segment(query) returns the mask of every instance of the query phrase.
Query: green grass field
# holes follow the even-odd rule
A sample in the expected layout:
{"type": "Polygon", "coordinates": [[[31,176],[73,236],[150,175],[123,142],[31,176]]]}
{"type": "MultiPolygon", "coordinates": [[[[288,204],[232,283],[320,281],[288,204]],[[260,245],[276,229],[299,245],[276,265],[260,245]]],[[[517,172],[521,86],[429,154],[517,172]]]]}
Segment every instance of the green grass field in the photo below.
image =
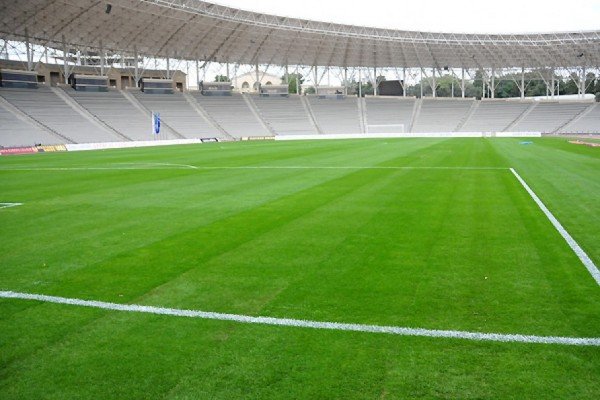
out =
{"type": "MultiPolygon", "coordinates": [[[[598,266],[600,261],[600,149],[574,145],[549,137],[524,146],[519,139],[427,139],[297,142],[256,142],[10,157],[0,158],[0,202],[18,202],[24,205],[0,210],[0,290],[93,300],[270,317],[490,333],[600,338],[600,287],[508,169],[514,167],[598,266]]],[[[600,395],[600,347],[488,342],[270,326],[112,311],[13,299],[0,299],[0,398],[5,399],[468,399],[598,399],[600,395]]]]}

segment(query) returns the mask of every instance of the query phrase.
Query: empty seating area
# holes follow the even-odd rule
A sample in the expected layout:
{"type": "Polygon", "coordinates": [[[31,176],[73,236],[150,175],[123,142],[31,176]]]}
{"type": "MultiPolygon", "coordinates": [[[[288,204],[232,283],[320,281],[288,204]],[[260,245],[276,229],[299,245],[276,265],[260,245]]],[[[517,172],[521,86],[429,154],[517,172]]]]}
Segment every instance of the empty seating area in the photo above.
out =
{"type": "Polygon", "coordinates": [[[595,103],[597,104],[588,105],[593,108],[579,119],[561,129],[561,133],[600,133],[600,103],[595,103]]]}
{"type": "Polygon", "coordinates": [[[361,133],[357,98],[349,97],[345,99],[322,99],[311,96],[308,99],[317,123],[325,134],[352,134],[361,133]]]}
{"type": "Polygon", "coordinates": [[[150,111],[160,113],[161,119],[173,129],[186,138],[191,139],[197,138],[220,137],[221,133],[205,120],[187,101],[183,95],[179,93],[169,94],[148,94],[137,91],[134,94],[139,101],[150,111]]]}
{"type": "Polygon", "coordinates": [[[107,92],[85,92],[70,90],[66,91],[77,103],[106,124],[130,139],[139,141],[150,140],[152,136],[151,128],[148,116],[144,114],[135,107],[125,98],[121,92],[114,90],[107,92]]]}
{"type": "MultiPolygon", "coordinates": [[[[149,94],[138,92],[127,93],[116,90],[105,92],[80,92],[69,88],[57,89],[42,86],[38,89],[0,88],[0,146],[28,146],[36,144],[91,143],[128,140],[141,141],[153,139],[149,111],[159,112],[164,123],[168,124],[164,138],[223,138],[228,134],[235,138],[258,136],[272,136],[272,131],[279,135],[317,134],[316,129],[301,97],[244,97],[238,93],[231,96],[205,96],[193,91],[189,95],[175,94],[149,94]],[[64,91],[74,102],[58,91],[64,91]]],[[[414,133],[439,132],[500,132],[509,130],[514,132],[573,133],[600,133],[600,104],[581,101],[552,101],[488,100],[480,101],[456,99],[424,99],[420,102],[414,99],[369,97],[364,100],[367,132],[384,133],[385,126],[404,125],[404,131],[408,133],[412,123],[414,133]]],[[[361,133],[358,98],[327,99],[307,95],[306,100],[321,131],[327,134],[350,134],[361,133]]]]}
{"type": "Polygon", "coordinates": [[[55,144],[64,144],[64,139],[50,134],[33,125],[26,122],[18,118],[12,113],[0,104],[0,146],[8,147],[27,146],[32,146],[36,144],[52,145],[55,144]]]}
{"type": "Polygon", "coordinates": [[[367,110],[367,124],[369,132],[377,132],[378,128],[377,125],[404,125],[404,130],[406,133],[409,129],[415,105],[415,99],[381,98],[372,98],[366,98],[367,110]]]}
{"type": "Polygon", "coordinates": [[[413,132],[423,133],[428,132],[451,132],[455,131],[461,122],[465,119],[473,104],[473,100],[459,100],[423,99],[421,109],[416,121],[414,123],[413,132]]]}
{"type": "Polygon", "coordinates": [[[99,127],[77,112],[61,98],[48,88],[44,87],[37,89],[14,89],[2,88],[0,91],[0,96],[4,97],[8,102],[43,125],[55,131],[77,143],[106,142],[122,141],[121,137],[112,134],[108,131],[99,127]]]}
{"type": "Polygon", "coordinates": [[[513,127],[509,130],[515,132],[532,132],[553,133],[585,110],[591,104],[587,103],[578,103],[540,102],[535,108],[513,127]]]}
{"type": "Polygon", "coordinates": [[[254,101],[262,116],[277,133],[283,135],[306,134],[315,134],[317,133],[306,112],[299,96],[283,97],[266,97],[252,96],[254,101]]]}
{"type": "Polygon", "coordinates": [[[227,133],[236,138],[251,136],[271,136],[271,133],[263,126],[252,112],[241,94],[235,94],[231,96],[203,96],[199,91],[191,94],[198,103],[227,133]]]}
{"type": "Polygon", "coordinates": [[[527,102],[499,100],[490,100],[488,101],[481,101],[478,107],[461,129],[462,132],[501,132],[506,129],[530,107],[531,103],[527,102]]]}

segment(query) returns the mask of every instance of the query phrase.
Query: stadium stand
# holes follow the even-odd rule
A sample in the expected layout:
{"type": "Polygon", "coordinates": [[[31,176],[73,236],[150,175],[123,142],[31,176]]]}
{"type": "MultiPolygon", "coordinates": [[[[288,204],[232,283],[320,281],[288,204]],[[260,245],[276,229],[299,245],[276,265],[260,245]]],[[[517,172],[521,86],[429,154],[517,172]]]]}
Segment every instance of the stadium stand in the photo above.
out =
{"type": "Polygon", "coordinates": [[[420,112],[413,126],[413,132],[453,132],[466,117],[472,105],[473,100],[459,100],[437,99],[423,99],[420,112]]]}
{"type": "Polygon", "coordinates": [[[316,120],[323,132],[327,134],[352,134],[361,133],[359,118],[359,112],[357,98],[335,99],[323,99],[313,96],[307,96],[308,100],[316,120]]]}
{"type": "Polygon", "coordinates": [[[39,89],[17,89],[1,88],[0,95],[14,106],[41,124],[78,143],[122,141],[122,138],[109,132],[109,131],[98,126],[77,112],[54,92],[49,88],[41,86],[39,89]]]}
{"type": "Polygon", "coordinates": [[[151,139],[151,131],[147,116],[144,115],[127,100],[120,91],[114,90],[107,92],[85,92],[70,90],[66,91],[75,101],[109,126],[131,139],[141,141],[151,139]]]}
{"type": "Polygon", "coordinates": [[[0,145],[5,147],[32,146],[36,144],[57,144],[62,141],[58,138],[27,122],[19,118],[6,108],[0,102],[0,145]]]}
{"type": "Polygon", "coordinates": [[[595,103],[590,105],[588,109],[578,117],[577,117],[572,121],[559,130],[559,132],[564,133],[600,133],[600,103],[595,103]]]}
{"type": "Polygon", "coordinates": [[[199,138],[216,138],[221,137],[221,133],[192,108],[182,94],[178,93],[170,94],[148,94],[138,91],[133,91],[134,96],[150,111],[160,113],[161,119],[177,132],[186,138],[190,139],[199,138]]]}
{"type": "Polygon", "coordinates": [[[201,107],[230,135],[236,138],[251,136],[271,136],[271,134],[260,122],[251,111],[241,94],[234,94],[231,96],[204,96],[198,92],[193,92],[192,95],[201,107]]]}
{"type": "Polygon", "coordinates": [[[317,133],[302,105],[300,96],[280,97],[267,97],[253,96],[253,100],[263,117],[272,128],[279,134],[285,135],[306,134],[315,134],[317,133]]]}
{"type": "Polygon", "coordinates": [[[42,85],[39,89],[0,88],[0,109],[1,113],[0,146],[24,146],[36,144],[93,143],[116,141],[140,141],[153,139],[150,130],[150,111],[159,112],[164,122],[164,138],[203,138],[238,139],[244,137],[281,135],[362,133],[361,123],[366,125],[365,132],[374,132],[387,126],[399,128],[402,124],[404,132],[493,132],[600,133],[600,105],[582,101],[552,101],[429,99],[422,100],[378,97],[334,99],[323,99],[316,96],[262,97],[254,95],[204,96],[198,92],[167,94],[145,94],[136,90],[120,91],[113,88],[107,92],[84,92],[65,87],[49,88],[42,85]]]}
{"type": "Polygon", "coordinates": [[[544,133],[552,133],[583,112],[590,104],[575,102],[564,103],[554,102],[540,102],[537,106],[528,113],[524,118],[509,129],[507,130],[516,132],[523,131],[536,131],[544,133]]]}
{"type": "Polygon", "coordinates": [[[531,103],[527,102],[500,100],[487,100],[485,101],[480,101],[479,105],[469,119],[459,130],[463,132],[501,132],[508,128],[512,123],[528,109],[531,103]]]}

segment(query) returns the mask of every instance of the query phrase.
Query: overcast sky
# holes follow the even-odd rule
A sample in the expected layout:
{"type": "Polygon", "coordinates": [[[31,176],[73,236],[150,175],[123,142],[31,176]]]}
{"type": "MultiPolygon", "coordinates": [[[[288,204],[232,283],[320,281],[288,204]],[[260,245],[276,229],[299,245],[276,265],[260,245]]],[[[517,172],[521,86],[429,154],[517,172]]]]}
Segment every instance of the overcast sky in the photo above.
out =
{"type": "Polygon", "coordinates": [[[600,30],[600,0],[500,0],[495,2],[482,0],[477,1],[467,0],[367,0],[207,0],[220,4],[260,12],[318,20],[408,30],[415,30],[443,32],[463,32],[510,33],[585,30],[600,30]]]}

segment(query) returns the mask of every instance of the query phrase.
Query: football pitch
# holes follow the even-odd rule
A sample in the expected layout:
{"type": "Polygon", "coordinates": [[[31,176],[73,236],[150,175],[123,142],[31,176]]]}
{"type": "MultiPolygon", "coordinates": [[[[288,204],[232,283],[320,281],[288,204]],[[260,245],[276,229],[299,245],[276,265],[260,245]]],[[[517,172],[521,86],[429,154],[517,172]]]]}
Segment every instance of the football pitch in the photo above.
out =
{"type": "Polygon", "coordinates": [[[542,138],[527,143],[519,139],[427,139],[225,143],[178,147],[47,154],[0,158],[0,399],[407,399],[411,398],[596,399],[600,397],[600,287],[593,269],[600,265],[600,149],[570,144],[563,138],[542,138]]]}

